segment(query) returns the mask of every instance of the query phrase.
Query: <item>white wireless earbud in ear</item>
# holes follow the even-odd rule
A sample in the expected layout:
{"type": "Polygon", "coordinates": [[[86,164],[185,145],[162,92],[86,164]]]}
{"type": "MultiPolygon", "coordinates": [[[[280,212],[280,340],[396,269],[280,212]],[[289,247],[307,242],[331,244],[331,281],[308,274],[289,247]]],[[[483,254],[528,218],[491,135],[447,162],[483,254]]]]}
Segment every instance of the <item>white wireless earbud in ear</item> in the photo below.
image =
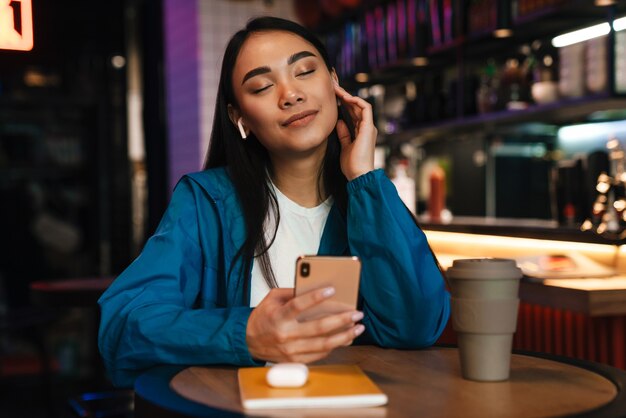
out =
{"type": "Polygon", "coordinates": [[[239,117],[237,121],[237,125],[240,132],[241,137],[245,140],[247,137],[247,135],[243,126],[242,121],[242,117],[239,117]]]}

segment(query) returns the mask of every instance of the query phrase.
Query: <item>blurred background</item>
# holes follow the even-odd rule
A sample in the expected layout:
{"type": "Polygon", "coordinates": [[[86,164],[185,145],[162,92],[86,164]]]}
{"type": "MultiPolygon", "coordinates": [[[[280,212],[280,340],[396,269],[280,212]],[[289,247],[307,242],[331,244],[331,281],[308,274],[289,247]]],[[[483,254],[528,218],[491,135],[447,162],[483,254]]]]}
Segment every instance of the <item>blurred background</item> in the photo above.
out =
{"type": "MultiPolygon", "coordinates": [[[[0,2],[0,415],[8,417],[80,416],[95,404],[83,394],[111,391],[96,351],[97,296],[137,255],[159,221],[175,184],[183,174],[201,169],[209,140],[223,49],[231,35],[254,16],[273,15],[298,21],[315,31],[326,44],[344,87],[373,104],[379,132],[376,163],[392,178],[405,202],[427,229],[500,233],[515,231],[519,236],[556,237],[586,242],[623,243],[626,224],[622,141],[626,136],[626,6],[623,1],[573,0],[111,0],[104,2],[69,0],[9,0],[0,2]],[[593,36],[579,37],[572,32],[595,27],[593,36]]],[[[126,393],[110,401],[109,416],[129,416],[126,393]]]]}
{"type": "Polygon", "coordinates": [[[207,147],[222,52],[229,37],[252,16],[269,14],[295,19],[293,1],[204,1],[182,0],[168,1],[117,0],[102,2],[33,0],[0,2],[0,48],[0,264],[0,316],[4,316],[0,330],[0,415],[8,417],[75,416],[67,401],[92,390],[108,389],[99,362],[95,357],[96,297],[82,288],[56,301],[43,297],[33,301],[30,285],[80,278],[87,290],[91,283],[84,280],[113,278],[132,261],[156,226],[166,206],[173,186],[184,173],[200,170],[207,147]],[[19,50],[6,33],[26,34],[29,8],[32,12],[32,50],[19,50]],[[45,344],[49,375],[45,377],[42,350],[45,344]]]}

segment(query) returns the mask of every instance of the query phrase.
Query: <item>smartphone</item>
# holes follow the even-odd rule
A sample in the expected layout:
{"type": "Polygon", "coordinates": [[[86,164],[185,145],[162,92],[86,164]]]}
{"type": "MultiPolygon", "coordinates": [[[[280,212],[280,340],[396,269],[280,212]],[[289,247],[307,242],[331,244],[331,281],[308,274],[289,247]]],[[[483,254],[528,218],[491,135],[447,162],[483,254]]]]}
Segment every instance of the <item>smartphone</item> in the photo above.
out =
{"type": "Polygon", "coordinates": [[[361,270],[361,262],[358,257],[342,256],[316,256],[309,255],[298,257],[296,261],[295,294],[297,296],[312,290],[331,286],[335,288],[335,295],[303,313],[297,320],[304,321],[316,319],[332,314],[356,310],[361,270]]]}

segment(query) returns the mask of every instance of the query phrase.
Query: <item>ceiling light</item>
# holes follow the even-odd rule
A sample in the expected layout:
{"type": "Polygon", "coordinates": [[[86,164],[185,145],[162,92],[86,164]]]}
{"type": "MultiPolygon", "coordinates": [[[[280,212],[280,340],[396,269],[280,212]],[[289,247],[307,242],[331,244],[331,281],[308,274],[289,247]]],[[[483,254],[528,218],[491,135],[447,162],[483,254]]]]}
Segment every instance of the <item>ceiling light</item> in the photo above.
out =
{"type": "Polygon", "coordinates": [[[427,66],[428,64],[428,59],[425,57],[416,57],[412,59],[411,62],[414,66],[427,66]]]}
{"type": "Polygon", "coordinates": [[[512,19],[511,0],[498,0],[496,4],[496,27],[493,33],[494,37],[499,38],[504,38],[509,37],[513,35],[512,26],[512,19]]]}
{"type": "Polygon", "coordinates": [[[120,69],[124,67],[126,64],[126,58],[120,55],[116,55],[111,58],[111,62],[112,66],[116,69],[120,69]]]}
{"type": "Polygon", "coordinates": [[[364,83],[368,81],[369,79],[369,78],[368,74],[364,73],[358,73],[354,75],[356,82],[360,82],[364,83]]]}
{"type": "Polygon", "coordinates": [[[510,37],[513,35],[513,31],[510,29],[495,29],[493,33],[494,37],[499,38],[505,38],[510,37]]]}

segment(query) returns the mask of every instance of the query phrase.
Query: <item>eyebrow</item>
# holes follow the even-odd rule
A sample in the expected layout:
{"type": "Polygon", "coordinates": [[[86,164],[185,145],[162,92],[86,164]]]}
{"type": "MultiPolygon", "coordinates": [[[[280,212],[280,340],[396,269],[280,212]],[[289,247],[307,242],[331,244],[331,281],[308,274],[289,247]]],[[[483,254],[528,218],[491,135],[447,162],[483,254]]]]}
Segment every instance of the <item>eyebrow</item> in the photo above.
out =
{"type": "MultiPolygon", "coordinates": [[[[262,66],[254,69],[245,74],[243,78],[242,85],[249,79],[255,76],[271,72],[271,68],[268,66],[262,66]]],[[[290,65],[303,58],[313,56],[313,57],[317,56],[313,53],[305,50],[292,54],[287,61],[287,64],[290,65]]]]}
{"type": "Polygon", "coordinates": [[[311,56],[315,56],[312,52],[308,51],[304,51],[298,52],[290,56],[290,57],[287,62],[290,65],[303,58],[311,56]]]}

